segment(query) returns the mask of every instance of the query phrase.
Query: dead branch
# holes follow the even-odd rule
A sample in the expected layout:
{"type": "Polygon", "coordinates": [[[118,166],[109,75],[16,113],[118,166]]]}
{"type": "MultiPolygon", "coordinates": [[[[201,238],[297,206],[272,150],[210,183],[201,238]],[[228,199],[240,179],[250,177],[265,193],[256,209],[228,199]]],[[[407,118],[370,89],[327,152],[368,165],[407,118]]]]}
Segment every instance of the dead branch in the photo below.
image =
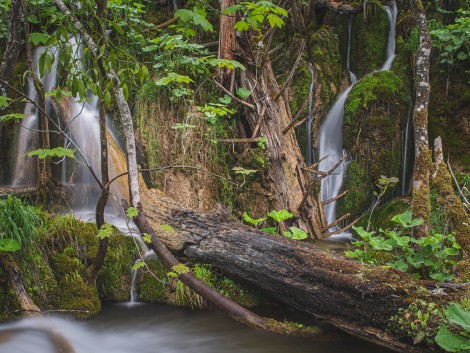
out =
{"type": "Polygon", "coordinates": [[[250,143],[259,142],[259,137],[253,137],[251,138],[247,138],[229,139],[218,139],[217,142],[224,143],[250,143]]]}
{"type": "Polygon", "coordinates": [[[256,111],[256,107],[253,105],[247,102],[242,100],[237,97],[224,87],[224,86],[214,79],[213,81],[223,92],[227,94],[233,99],[243,105],[251,109],[256,111]]]}
{"type": "Polygon", "coordinates": [[[335,226],[345,220],[352,216],[350,215],[352,214],[348,213],[344,215],[335,220],[333,223],[329,224],[323,228],[322,229],[321,231],[324,232],[329,229],[335,226]]]}
{"type": "Polygon", "coordinates": [[[305,39],[303,39],[301,43],[299,53],[293,66],[286,80],[280,90],[278,94],[275,96],[274,101],[276,101],[282,94],[293,77],[296,71],[301,59],[305,45],[305,39]]]}
{"type": "Polygon", "coordinates": [[[326,201],[322,202],[323,207],[324,206],[329,204],[345,196],[349,191],[350,190],[347,190],[343,192],[337,195],[337,196],[330,199],[326,201]]]}
{"type": "Polygon", "coordinates": [[[284,135],[295,125],[297,121],[301,119],[302,115],[303,110],[304,111],[308,104],[310,100],[312,93],[310,93],[306,98],[298,112],[297,112],[295,116],[287,126],[282,132],[284,135]]]}

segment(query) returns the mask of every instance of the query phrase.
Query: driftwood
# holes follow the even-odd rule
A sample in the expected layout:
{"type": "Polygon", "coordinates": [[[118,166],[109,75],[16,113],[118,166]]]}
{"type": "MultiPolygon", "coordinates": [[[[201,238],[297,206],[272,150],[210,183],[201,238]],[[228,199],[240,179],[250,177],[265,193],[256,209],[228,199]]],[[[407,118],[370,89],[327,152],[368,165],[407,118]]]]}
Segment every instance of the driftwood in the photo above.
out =
{"type": "Polygon", "coordinates": [[[221,208],[208,212],[198,212],[182,207],[156,190],[149,190],[142,194],[142,203],[150,225],[155,229],[161,230],[161,225],[169,224],[176,232],[159,231],[159,236],[168,248],[179,256],[195,261],[212,264],[217,269],[258,289],[270,297],[288,306],[302,311],[316,318],[363,339],[382,345],[399,352],[426,352],[423,348],[406,343],[386,331],[391,317],[397,314],[400,308],[407,308],[410,303],[410,297],[419,297],[429,301],[438,301],[443,299],[424,287],[425,282],[420,282],[397,270],[363,265],[340,256],[335,256],[322,251],[312,245],[266,234],[232,219],[227,211],[221,208]]]}

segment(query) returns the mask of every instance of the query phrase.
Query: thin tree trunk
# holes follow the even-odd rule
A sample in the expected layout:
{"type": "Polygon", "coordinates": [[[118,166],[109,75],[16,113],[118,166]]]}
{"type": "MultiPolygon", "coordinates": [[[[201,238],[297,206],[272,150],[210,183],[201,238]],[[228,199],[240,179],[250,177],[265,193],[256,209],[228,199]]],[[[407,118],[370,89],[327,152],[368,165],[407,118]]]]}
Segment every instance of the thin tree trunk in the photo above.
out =
{"type": "MultiPolygon", "coordinates": [[[[104,99],[106,83],[106,72],[102,56],[97,60],[100,68],[101,75],[100,79],[102,88],[101,92],[101,96],[99,100],[99,114],[100,136],[100,147],[101,181],[103,188],[97,202],[95,216],[98,229],[100,229],[105,223],[104,215],[106,206],[109,196],[108,145],[106,119],[106,109],[104,99]]],[[[88,270],[88,280],[90,283],[94,282],[104,262],[108,247],[108,237],[100,238],[97,252],[91,266],[88,270]]],[[[100,38],[98,44],[101,47],[106,46],[106,36],[105,23],[107,16],[107,0],[96,0],[97,7],[96,16],[96,25],[100,38]]]]}
{"type": "MultiPolygon", "coordinates": [[[[232,60],[234,59],[234,55],[236,48],[236,32],[234,26],[236,22],[236,16],[224,14],[224,10],[235,5],[235,0],[221,0],[220,28],[219,33],[219,53],[218,57],[223,59],[232,60]]],[[[221,84],[231,92],[231,86],[232,76],[235,71],[228,68],[221,68],[219,72],[220,80],[221,84]]]]}
{"type": "MultiPolygon", "coordinates": [[[[26,6],[24,6],[25,21],[24,19],[26,54],[30,72],[35,86],[37,101],[37,105],[42,109],[37,109],[39,141],[42,149],[50,149],[50,143],[48,121],[46,114],[46,102],[44,85],[40,79],[35,73],[34,66],[32,59],[32,54],[31,45],[29,42],[29,25],[26,6]]],[[[38,158],[38,202],[47,203],[53,191],[52,166],[50,157],[45,158],[38,158]]]]}
{"type": "Polygon", "coordinates": [[[415,167],[412,185],[412,204],[413,216],[424,220],[423,224],[415,228],[414,236],[418,237],[428,236],[430,229],[430,191],[429,182],[432,165],[431,151],[429,147],[428,126],[428,111],[430,92],[430,83],[429,79],[430,63],[430,57],[432,44],[427,25],[425,9],[421,0],[415,0],[414,5],[414,14],[417,27],[418,27],[420,44],[416,56],[416,96],[413,117],[415,136],[415,167]]]}

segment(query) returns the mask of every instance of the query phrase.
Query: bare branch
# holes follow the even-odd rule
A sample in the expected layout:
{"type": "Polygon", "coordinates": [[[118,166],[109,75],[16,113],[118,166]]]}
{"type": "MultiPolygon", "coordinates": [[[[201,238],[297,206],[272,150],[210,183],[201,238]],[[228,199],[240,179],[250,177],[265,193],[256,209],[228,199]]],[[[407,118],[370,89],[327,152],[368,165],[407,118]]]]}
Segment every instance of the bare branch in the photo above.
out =
{"type": "Polygon", "coordinates": [[[282,94],[293,77],[296,71],[301,59],[305,45],[305,40],[303,39],[301,43],[299,53],[293,66],[286,80],[281,88],[279,92],[274,99],[275,102],[282,94]]]}

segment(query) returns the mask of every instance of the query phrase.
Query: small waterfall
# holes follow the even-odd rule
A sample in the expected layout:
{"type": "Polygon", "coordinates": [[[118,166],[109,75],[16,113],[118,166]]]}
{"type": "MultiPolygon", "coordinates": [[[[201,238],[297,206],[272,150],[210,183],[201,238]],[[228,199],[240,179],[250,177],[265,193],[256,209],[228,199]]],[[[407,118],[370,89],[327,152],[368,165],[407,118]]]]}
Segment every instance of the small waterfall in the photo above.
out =
{"type": "MultiPolygon", "coordinates": [[[[39,148],[39,138],[37,130],[38,124],[38,112],[36,106],[29,102],[26,102],[24,110],[24,117],[20,126],[19,133],[17,139],[16,158],[13,170],[12,183],[12,187],[29,186],[36,184],[37,173],[37,162],[36,158],[27,157],[27,153],[31,151],[39,148]]],[[[42,46],[38,46],[33,51],[32,55],[33,63],[36,63],[34,69],[36,74],[41,80],[44,86],[45,91],[48,92],[56,85],[57,81],[58,52],[57,48],[51,48],[50,52],[54,57],[54,61],[51,67],[51,71],[46,73],[41,77],[39,71],[39,65],[37,65],[39,59],[46,49],[42,46]]],[[[28,78],[28,98],[35,102],[37,95],[32,78],[28,78]]],[[[46,100],[46,109],[49,114],[50,108],[49,100],[46,100]]]]}
{"type": "Polygon", "coordinates": [[[357,77],[350,69],[350,56],[351,46],[352,26],[354,17],[352,14],[349,19],[348,26],[348,39],[347,54],[346,67],[349,73],[350,81],[351,85],[357,82],[358,81],[357,77]]]}
{"type": "Polygon", "coordinates": [[[388,42],[386,56],[386,60],[380,71],[385,71],[390,70],[396,55],[395,56],[396,36],[396,23],[398,12],[398,10],[395,2],[391,2],[391,7],[384,6],[389,22],[389,27],[390,25],[389,31],[388,42]]]}
{"type": "MultiPolygon", "coordinates": [[[[342,129],[344,113],[344,106],[349,93],[357,81],[357,77],[349,70],[350,64],[350,52],[351,40],[352,20],[350,17],[348,39],[347,61],[346,65],[350,75],[351,85],[344,91],[339,96],[325,118],[320,128],[319,135],[319,158],[328,157],[320,163],[319,170],[327,172],[344,156],[344,151],[342,147],[342,129]]],[[[326,201],[337,196],[341,189],[347,168],[346,162],[343,161],[336,169],[333,174],[322,180],[321,185],[321,197],[322,201],[326,201]]],[[[380,71],[389,70],[395,57],[395,37],[397,13],[397,8],[395,2],[391,2],[391,7],[384,6],[389,22],[389,32],[387,49],[385,62],[380,71]]],[[[325,206],[326,223],[331,224],[336,220],[336,201],[325,206]]]]}
{"type": "Polygon", "coordinates": [[[308,108],[308,113],[306,134],[307,138],[306,149],[306,163],[309,167],[312,163],[313,151],[312,134],[313,112],[313,105],[315,97],[314,98],[315,92],[315,70],[313,65],[309,61],[308,66],[311,73],[311,83],[309,93],[310,96],[308,108]]]}

